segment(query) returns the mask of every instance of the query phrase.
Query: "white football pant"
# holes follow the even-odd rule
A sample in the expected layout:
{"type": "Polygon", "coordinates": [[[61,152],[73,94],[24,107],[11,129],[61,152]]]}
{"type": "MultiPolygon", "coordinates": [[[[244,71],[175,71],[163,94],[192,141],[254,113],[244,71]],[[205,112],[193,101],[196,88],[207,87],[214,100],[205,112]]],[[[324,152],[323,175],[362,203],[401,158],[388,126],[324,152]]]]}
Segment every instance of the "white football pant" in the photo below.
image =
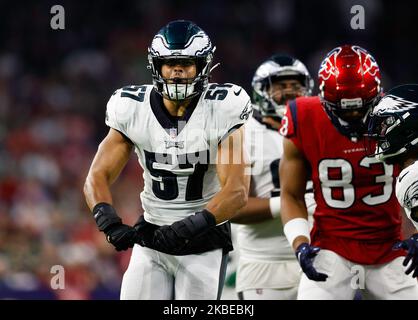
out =
{"type": "Polygon", "coordinates": [[[318,282],[310,280],[303,273],[300,283],[298,293],[298,300],[352,300],[357,290],[358,288],[365,299],[371,299],[388,300],[392,299],[413,300],[418,300],[418,284],[417,279],[405,274],[406,269],[402,264],[404,257],[399,257],[390,262],[377,265],[362,265],[351,262],[335,253],[333,251],[322,249],[314,259],[314,266],[318,272],[324,273],[328,275],[326,282],[318,282]]]}
{"type": "Polygon", "coordinates": [[[162,253],[152,249],[140,246],[136,244],[133,249],[129,265],[123,277],[121,289],[121,300],[201,300],[199,299],[211,300],[220,299],[221,294],[224,282],[228,255],[223,253],[223,249],[218,249],[200,254],[196,254],[183,256],[176,256],[162,253]]]}

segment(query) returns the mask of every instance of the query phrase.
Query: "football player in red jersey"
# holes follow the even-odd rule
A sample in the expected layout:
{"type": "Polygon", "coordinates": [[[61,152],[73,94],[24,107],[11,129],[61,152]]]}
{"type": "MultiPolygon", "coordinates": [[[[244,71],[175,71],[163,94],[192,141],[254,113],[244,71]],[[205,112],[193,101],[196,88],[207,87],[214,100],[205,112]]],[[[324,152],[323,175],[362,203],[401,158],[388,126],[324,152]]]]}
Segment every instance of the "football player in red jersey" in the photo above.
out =
{"type": "Polygon", "coordinates": [[[394,190],[395,178],[399,170],[395,165],[380,163],[377,159],[368,157],[361,138],[366,132],[366,121],[371,109],[381,96],[381,80],[379,68],[375,60],[366,50],[354,45],[344,45],[329,52],[319,69],[319,97],[302,97],[292,101],[288,104],[281,131],[284,136],[284,153],[280,166],[282,220],[286,237],[295,250],[299,262],[304,272],[299,287],[298,299],[353,299],[357,289],[363,289],[364,298],[381,299],[418,299],[418,283],[412,278],[404,274],[405,268],[402,264],[404,252],[393,250],[393,245],[401,239],[401,216],[394,190]],[[317,208],[314,213],[314,226],[310,234],[304,200],[307,171],[311,171],[317,208]]]}

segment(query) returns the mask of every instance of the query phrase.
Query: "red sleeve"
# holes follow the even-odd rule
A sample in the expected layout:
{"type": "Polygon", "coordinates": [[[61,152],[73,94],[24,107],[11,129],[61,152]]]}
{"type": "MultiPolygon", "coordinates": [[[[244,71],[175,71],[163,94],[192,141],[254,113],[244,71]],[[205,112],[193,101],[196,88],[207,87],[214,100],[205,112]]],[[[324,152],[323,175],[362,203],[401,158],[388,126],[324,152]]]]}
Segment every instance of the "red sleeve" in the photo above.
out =
{"type": "Polygon", "coordinates": [[[297,105],[296,100],[292,100],[287,103],[285,113],[283,117],[281,122],[281,126],[278,132],[283,136],[291,140],[296,146],[300,150],[302,150],[302,145],[300,139],[300,132],[298,126],[297,109],[297,105]]]}

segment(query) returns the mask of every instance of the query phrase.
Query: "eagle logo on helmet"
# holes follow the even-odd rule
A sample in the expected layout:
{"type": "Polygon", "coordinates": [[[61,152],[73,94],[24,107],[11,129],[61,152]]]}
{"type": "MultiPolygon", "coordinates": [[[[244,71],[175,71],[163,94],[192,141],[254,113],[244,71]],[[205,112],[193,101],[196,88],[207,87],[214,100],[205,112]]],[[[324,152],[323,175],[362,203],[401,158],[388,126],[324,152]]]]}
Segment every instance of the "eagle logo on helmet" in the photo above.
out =
{"type": "Polygon", "coordinates": [[[369,147],[369,154],[374,155],[377,159],[382,160],[389,164],[396,163],[397,159],[404,154],[410,151],[418,149],[418,84],[404,84],[391,89],[380,101],[373,109],[368,121],[368,130],[367,137],[369,138],[369,145],[373,146],[370,142],[374,140],[377,144],[377,148],[369,147]]]}
{"type": "Polygon", "coordinates": [[[392,95],[388,95],[383,98],[375,108],[373,111],[374,114],[378,114],[379,115],[389,113],[395,113],[401,111],[403,112],[406,111],[414,109],[418,106],[418,104],[416,103],[397,96],[392,95]]]}
{"type": "Polygon", "coordinates": [[[161,56],[179,55],[190,56],[201,56],[206,54],[212,49],[212,45],[210,40],[207,34],[203,31],[200,31],[195,34],[191,36],[187,43],[181,49],[173,50],[170,45],[162,34],[157,34],[154,38],[151,45],[150,50],[154,55],[161,56]]]}

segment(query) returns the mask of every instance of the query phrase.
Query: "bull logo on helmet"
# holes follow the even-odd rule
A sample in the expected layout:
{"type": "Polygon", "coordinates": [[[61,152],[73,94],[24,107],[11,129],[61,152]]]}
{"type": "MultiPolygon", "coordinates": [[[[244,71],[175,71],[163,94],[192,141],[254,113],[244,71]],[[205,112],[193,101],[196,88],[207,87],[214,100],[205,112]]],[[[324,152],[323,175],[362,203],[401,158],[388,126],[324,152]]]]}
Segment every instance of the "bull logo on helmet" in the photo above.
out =
{"type": "Polygon", "coordinates": [[[363,62],[362,64],[363,72],[365,75],[367,73],[374,77],[379,72],[379,68],[376,61],[368,52],[361,48],[357,46],[352,46],[352,50],[357,53],[357,54],[363,62]]]}
{"type": "Polygon", "coordinates": [[[320,66],[319,73],[319,78],[321,78],[324,80],[328,80],[331,76],[332,75],[337,76],[338,71],[335,67],[334,63],[331,61],[334,60],[335,62],[336,57],[341,51],[341,47],[338,47],[329,52],[327,56],[323,61],[320,66]]]}

